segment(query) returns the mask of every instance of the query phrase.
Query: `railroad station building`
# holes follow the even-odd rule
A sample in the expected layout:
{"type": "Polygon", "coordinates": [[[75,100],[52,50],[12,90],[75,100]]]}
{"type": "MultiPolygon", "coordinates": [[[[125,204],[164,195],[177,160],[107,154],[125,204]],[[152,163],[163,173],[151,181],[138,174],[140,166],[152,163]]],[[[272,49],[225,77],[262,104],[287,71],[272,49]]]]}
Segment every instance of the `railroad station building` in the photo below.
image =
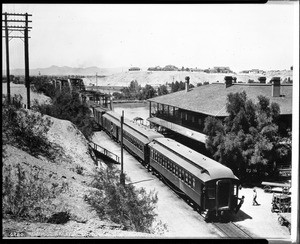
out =
{"type": "Polygon", "coordinates": [[[276,77],[272,78],[270,83],[266,84],[266,79],[260,79],[260,83],[233,83],[234,78],[226,75],[224,83],[213,83],[193,88],[189,88],[189,77],[186,77],[186,86],[185,90],[180,91],[165,95],[149,99],[149,118],[150,126],[165,132],[169,137],[176,136],[183,143],[196,150],[200,151],[205,154],[205,145],[206,135],[203,133],[205,118],[211,116],[222,120],[229,115],[226,110],[227,94],[246,91],[247,98],[252,100],[255,104],[258,101],[257,96],[262,95],[270,99],[270,103],[275,102],[279,104],[280,108],[280,113],[279,126],[280,130],[285,130],[292,127],[292,84],[281,84],[280,78],[276,77]]]}

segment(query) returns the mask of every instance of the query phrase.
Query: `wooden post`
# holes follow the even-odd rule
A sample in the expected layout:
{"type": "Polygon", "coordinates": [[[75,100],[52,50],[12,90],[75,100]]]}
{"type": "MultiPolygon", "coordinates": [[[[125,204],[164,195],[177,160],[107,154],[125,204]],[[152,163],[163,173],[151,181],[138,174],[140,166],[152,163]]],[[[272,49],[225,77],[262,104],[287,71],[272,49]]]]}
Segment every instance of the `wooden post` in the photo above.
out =
{"type": "Polygon", "coordinates": [[[28,15],[26,12],[25,17],[25,25],[24,34],[25,52],[25,83],[27,90],[27,109],[30,109],[30,88],[29,71],[29,60],[28,43],[28,15]]]}
{"type": "Polygon", "coordinates": [[[7,81],[7,101],[9,105],[10,103],[11,98],[10,91],[10,75],[9,58],[9,36],[8,32],[7,17],[7,13],[5,13],[5,34],[6,50],[6,65],[7,81]]]}
{"type": "Polygon", "coordinates": [[[125,176],[123,172],[123,131],[124,115],[124,110],[122,110],[121,123],[121,167],[120,182],[124,187],[125,185],[125,176]]]}

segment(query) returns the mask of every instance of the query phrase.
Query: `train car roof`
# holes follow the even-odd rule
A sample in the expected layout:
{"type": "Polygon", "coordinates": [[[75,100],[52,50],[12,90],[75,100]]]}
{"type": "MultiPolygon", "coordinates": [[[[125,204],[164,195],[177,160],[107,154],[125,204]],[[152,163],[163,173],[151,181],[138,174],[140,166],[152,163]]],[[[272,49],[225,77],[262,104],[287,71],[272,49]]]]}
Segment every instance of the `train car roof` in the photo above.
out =
{"type": "MultiPolygon", "coordinates": [[[[155,138],[164,137],[164,136],[157,132],[147,128],[140,126],[129,120],[125,118],[124,119],[123,130],[126,131],[131,134],[139,140],[146,144],[153,140],[155,138]]],[[[120,127],[121,125],[120,118],[121,120],[121,115],[115,112],[111,111],[109,111],[102,116],[106,118],[107,118],[120,127]]]]}
{"type": "Polygon", "coordinates": [[[120,127],[121,125],[121,121],[120,123],[121,116],[118,114],[112,111],[110,111],[106,112],[103,116],[104,118],[108,118],[109,119],[118,126],[120,127]]]}
{"type": "Polygon", "coordinates": [[[221,178],[225,178],[238,179],[233,173],[231,169],[219,163],[214,160],[207,157],[181,144],[176,141],[169,138],[157,138],[152,141],[149,146],[160,151],[164,155],[181,166],[186,169],[197,177],[204,182],[212,180],[221,178]]]}
{"type": "MultiPolygon", "coordinates": [[[[163,135],[155,131],[144,126],[139,125],[135,123],[132,121],[126,119],[125,122],[126,126],[131,130],[137,132],[135,133],[139,134],[139,137],[142,137],[147,138],[148,141],[152,141],[155,138],[165,137],[163,135]]],[[[125,130],[125,127],[124,128],[125,130]]]]}

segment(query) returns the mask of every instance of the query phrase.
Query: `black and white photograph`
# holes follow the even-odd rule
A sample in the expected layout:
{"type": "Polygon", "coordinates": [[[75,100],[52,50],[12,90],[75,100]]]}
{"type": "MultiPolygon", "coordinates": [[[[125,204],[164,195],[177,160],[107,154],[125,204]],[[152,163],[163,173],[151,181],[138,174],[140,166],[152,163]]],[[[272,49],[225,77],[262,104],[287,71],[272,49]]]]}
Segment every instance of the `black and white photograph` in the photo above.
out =
{"type": "Polygon", "coordinates": [[[158,239],[162,241],[170,239],[232,240],[247,241],[266,240],[270,243],[299,243],[299,1],[273,1],[262,3],[211,4],[207,3],[75,3],[61,4],[39,3],[2,3],[2,239],[42,239],[46,238],[65,239],[158,239]]]}

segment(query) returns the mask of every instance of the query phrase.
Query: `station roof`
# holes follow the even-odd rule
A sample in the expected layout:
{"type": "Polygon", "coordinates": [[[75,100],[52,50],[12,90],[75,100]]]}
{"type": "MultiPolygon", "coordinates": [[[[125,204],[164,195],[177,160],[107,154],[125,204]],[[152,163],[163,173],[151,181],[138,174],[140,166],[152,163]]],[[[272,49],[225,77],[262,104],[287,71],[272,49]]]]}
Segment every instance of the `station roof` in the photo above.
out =
{"type": "Polygon", "coordinates": [[[147,119],[148,121],[159,125],[174,131],[180,134],[200,142],[205,143],[206,139],[206,135],[202,133],[189,129],[183,126],[172,123],[156,117],[152,117],[147,119]]]}
{"type": "Polygon", "coordinates": [[[189,171],[204,182],[221,178],[239,179],[233,174],[232,170],[210,158],[203,155],[181,144],[176,141],[169,138],[156,138],[149,144],[152,148],[156,149],[161,152],[161,153],[189,171]]]}
{"type": "Polygon", "coordinates": [[[211,84],[193,88],[187,92],[184,90],[153,98],[152,98],[147,101],[168,105],[195,112],[217,117],[225,117],[229,115],[226,110],[227,94],[232,93],[241,92],[245,91],[248,99],[251,99],[255,103],[258,101],[257,96],[262,95],[270,99],[270,103],[275,102],[279,104],[281,115],[287,115],[292,114],[292,100],[293,86],[289,84],[281,84],[280,89],[280,97],[272,97],[272,84],[249,83],[233,83],[230,87],[226,87],[224,83],[213,83],[211,84]]]}

